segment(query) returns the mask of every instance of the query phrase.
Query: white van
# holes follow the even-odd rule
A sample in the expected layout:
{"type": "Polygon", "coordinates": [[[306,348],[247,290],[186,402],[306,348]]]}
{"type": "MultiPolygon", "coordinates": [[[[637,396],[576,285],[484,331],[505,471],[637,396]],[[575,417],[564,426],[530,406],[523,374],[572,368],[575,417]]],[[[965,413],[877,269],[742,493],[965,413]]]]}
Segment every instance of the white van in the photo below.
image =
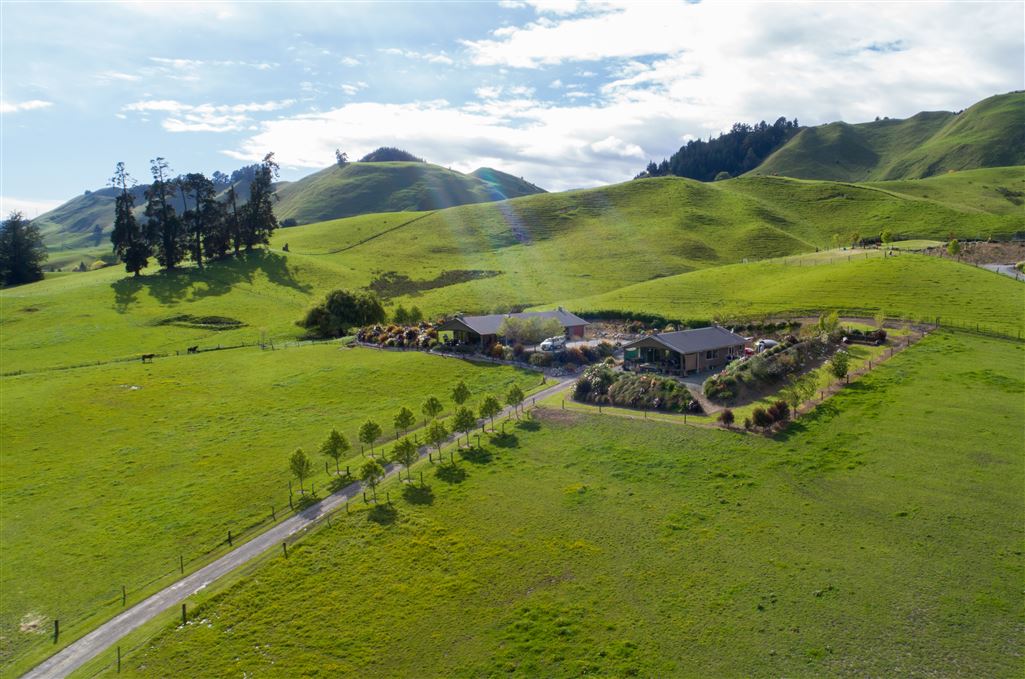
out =
{"type": "Polygon", "coordinates": [[[760,353],[766,350],[779,344],[777,341],[770,339],[761,339],[756,342],[755,347],[757,353],[760,353]]]}

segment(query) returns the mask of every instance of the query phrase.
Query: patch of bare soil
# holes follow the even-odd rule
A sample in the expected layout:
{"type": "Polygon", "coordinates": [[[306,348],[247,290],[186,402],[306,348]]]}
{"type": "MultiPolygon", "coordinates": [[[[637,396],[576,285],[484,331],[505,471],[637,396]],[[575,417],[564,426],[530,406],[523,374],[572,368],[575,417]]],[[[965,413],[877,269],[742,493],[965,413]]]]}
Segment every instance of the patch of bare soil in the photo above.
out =
{"type": "Polygon", "coordinates": [[[954,258],[949,255],[945,246],[939,246],[922,250],[924,254],[950,259],[955,259],[963,263],[982,265],[983,264],[1003,264],[1012,265],[1021,261],[1025,261],[1025,241],[997,242],[991,242],[978,241],[961,243],[961,251],[958,257],[954,258]]]}
{"type": "Polygon", "coordinates": [[[576,422],[581,419],[580,413],[559,408],[543,408],[539,407],[535,410],[531,411],[532,417],[543,422],[562,423],[571,423],[576,422]]]}
{"type": "Polygon", "coordinates": [[[45,634],[47,630],[44,627],[46,620],[45,616],[37,613],[27,613],[21,620],[19,626],[19,631],[26,634],[45,634]]]}

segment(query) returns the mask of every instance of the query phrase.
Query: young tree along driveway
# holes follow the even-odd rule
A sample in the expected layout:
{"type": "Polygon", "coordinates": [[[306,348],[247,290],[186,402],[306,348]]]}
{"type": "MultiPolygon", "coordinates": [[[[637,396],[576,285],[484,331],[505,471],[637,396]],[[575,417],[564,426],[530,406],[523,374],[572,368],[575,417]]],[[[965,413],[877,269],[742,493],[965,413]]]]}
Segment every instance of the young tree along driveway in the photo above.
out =
{"type": "MultiPolygon", "coordinates": [[[[276,547],[293,535],[311,526],[352,499],[362,497],[362,486],[356,482],[270,528],[265,532],[209,564],[135,605],[69,645],[24,675],[22,679],[50,679],[56,677],[65,677],[127,634],[138,628],[162,612],[178,604],[269,549],[276,547]]],[[[574,381],[572,377],[568,377],[541,391],[531,395],[530,399],[546,398],[571,386],[574,381]]],[[[389,479],[399,473],[401,465],[393,462],[387,466],[385,479],[389,479]]],[[[428,445],[417,450],[421,459],[428,454],[428,445]]],[[[500,417],[510,416],[513,412],[510,406],[500,413],[500,417]]],[[[455,433],[446,440],[446,444],[453,443],[460,434],[455,433]]]]}

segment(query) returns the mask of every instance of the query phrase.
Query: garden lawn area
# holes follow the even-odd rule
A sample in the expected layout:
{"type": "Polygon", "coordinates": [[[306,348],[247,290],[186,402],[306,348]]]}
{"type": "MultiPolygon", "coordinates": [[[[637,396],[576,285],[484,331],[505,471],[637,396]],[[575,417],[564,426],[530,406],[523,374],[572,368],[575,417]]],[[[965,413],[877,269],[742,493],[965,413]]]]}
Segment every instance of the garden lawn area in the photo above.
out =
{"type": "Polygon", "coordinates": [[[817,315],[824,310],[836,310],[846,316],[871,316],[880,310],[888,317],[971,325],[1016,336],[1025,329],[1025,287],[1020,282],[992,272],[938,258],[914,254],[903,254],[892,257],[853,258],[850,262],[802,265],[802,257],[789,257],[786,264],[780,260],[718,267],[645,282],[608,293],[560,302],[563,306],[579,314],[618,311],[657,313],[669,319],[760,318],[777,315],[817,315]]]}
{"type": "MultiPolygon", "coordinates": [[[[938,332],[884,364],[775,438],[546,409],[461,464],[463,479],[422,464],[429,487],[404,496],[392,485],[393,508],[344,513],[293,545],[286,560],[273,551],[235,580],[190,600],[191,624],[181,626],[173,610],[123,641],[125,671],[132,676],[449,676],[738,676],[1020,676],[1021,648],[1025,457],[1022,343],[938,332]]],[[[113,649],[78,674],[91,677],[103,664],[113,676],[113,649]]]]}
{"type": "Polygon", "coordinates": [[[99,610],[108,617],[120,610],[121,584],[128,585],[129,602],[140,599],[146,582],[172,571],[177,575],[179,554],[194,566],[203,553],[223,545],[229,530],[236,536],[270,518],[272,504],[279,519],[288,509],[289,455],[300,446],[313,458],[313,482],[322,497],[328,481],[319,447],[332,427],[343,433],[355,449],[341,461],[354,466],[362,461],[356,429],[368,418],[375,418],[391,441],[393,417],[403,405],[412,409],[420,421],[420,406],[427,395],[437,395],[445,405],[444,417],[452,414],[451,390],[462,379],[473,393],[468,405],[475,407],[485,393],[502,399],[512,383],[529,393],[540,385],[539,373],[422,354],[341,348],[333,343],[266,351],[243,349],[161,359],[151,363],[117,364],[2,378],[4,422],[0,437],[2,479],[0,546],[2,666],[29,651],[53,650],[48,637],[54,617],[61,619],[62,641],[86,630],[85,614],[99,610]],[[19,626],[32,620],[42,620],[40,633],[19,632],[19,626]]]}

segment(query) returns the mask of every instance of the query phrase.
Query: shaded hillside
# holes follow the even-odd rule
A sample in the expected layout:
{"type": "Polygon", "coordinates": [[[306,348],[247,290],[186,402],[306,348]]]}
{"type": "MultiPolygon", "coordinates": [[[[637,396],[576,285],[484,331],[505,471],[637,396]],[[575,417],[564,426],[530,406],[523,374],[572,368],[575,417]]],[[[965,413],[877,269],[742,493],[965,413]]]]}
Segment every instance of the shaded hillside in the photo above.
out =
{"type": "Polygon", "coordinates": [[[434,165],[420,162],[362,162],[330,167],[278,189],[279,202],[275,210],[280,220],[293,219],[302,224],[363,214],[415,210],[436,210],[463,204],[484,202],[538,193],[541,189],[503,173],[484,169],[478,171],[483,175],[467,175],[434,165]],[[486,179],[488,173],[492,173],[496,180],[486,179]]]}
{"type": "Polygon", "coordinates": [[[923,112],[904,120],[890,119],[858,124],[839,122],[803,129],[750,173],[756,175],[776,175],[810,179],[827,179],[849,181],[915,179],[968,169],[1021,165],[1025,164],[1025,92],[1014,92],[988,98],[959,113],[945,112],[923,112]]]}

